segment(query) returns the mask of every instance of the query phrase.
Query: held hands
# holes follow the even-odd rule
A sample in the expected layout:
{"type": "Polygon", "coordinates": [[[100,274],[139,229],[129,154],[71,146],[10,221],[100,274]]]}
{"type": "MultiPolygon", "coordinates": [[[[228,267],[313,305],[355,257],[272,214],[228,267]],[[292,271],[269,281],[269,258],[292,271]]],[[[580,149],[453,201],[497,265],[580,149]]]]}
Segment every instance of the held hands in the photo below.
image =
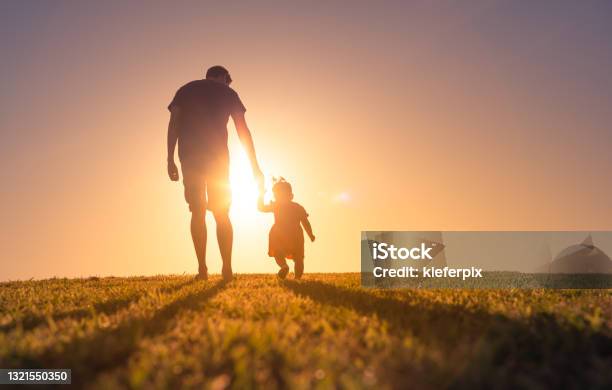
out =
{"type": "Polygon", "coordinates": [[[169,160],[167,165],[167,169],[168,175],[171,181],[178,181],[179,179],[179,175],[178,168],[173,160],[169,160]]]}
{"type": "Polygon", "coordinates": [[[262,172],[259,167],[260,166],[257,166],[253,167],[253,175],[257,183],[258,191],[262,196],[265,191],[264,180],[264,176],[262,172]]]}

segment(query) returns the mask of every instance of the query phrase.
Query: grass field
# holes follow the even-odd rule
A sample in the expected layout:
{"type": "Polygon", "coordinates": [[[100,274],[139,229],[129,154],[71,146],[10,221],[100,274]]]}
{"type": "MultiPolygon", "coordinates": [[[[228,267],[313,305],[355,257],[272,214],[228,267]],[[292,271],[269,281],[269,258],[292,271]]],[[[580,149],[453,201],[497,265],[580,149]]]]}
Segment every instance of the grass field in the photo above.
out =
{"type": "Polygon", "coordinates": [[[165,276],[142,278],[57,279],[0,283],[0,368],[72,368],[73,385],[105,389],[119,387],[150,388],[203,387],[328,388],[466,388],[470,387],[527,388],[610,388],[612,381],[612,290],[391,290],[361,289],[358,274],[309,274],[301,281],[280,281],[270,275],[239,275],[235,281],[225,286],[215,277],[206,282],[194,282],[190,276],[165,276]]]}

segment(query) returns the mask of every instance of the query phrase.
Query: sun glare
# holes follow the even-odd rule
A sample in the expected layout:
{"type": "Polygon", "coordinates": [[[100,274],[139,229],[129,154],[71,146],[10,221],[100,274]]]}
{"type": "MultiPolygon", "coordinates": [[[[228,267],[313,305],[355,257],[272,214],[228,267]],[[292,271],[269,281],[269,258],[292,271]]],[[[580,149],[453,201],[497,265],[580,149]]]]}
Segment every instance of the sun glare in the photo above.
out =
{"type": "Polygon", "coordinates": [[[230,166],[230,181],[232,193],[232,209],[244,212],[255,213],[258,194],[257,185],[253,177],[249,162],[244,152],[241,151],[232,155],[233,160],[230,166]]]}

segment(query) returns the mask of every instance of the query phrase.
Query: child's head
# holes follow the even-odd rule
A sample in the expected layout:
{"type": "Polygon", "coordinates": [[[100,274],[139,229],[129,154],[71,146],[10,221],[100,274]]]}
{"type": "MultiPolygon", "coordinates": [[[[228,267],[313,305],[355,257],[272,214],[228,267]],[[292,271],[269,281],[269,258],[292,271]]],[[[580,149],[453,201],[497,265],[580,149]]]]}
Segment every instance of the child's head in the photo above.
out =
{"type": "Polygon", "coordinates": [[[278,179],[274,179],[274,183],[272,187],[272,191],[276,202],[288,202],[292,200],[293,196],[291,184],[287,182],[283,177],[278,179]]]}

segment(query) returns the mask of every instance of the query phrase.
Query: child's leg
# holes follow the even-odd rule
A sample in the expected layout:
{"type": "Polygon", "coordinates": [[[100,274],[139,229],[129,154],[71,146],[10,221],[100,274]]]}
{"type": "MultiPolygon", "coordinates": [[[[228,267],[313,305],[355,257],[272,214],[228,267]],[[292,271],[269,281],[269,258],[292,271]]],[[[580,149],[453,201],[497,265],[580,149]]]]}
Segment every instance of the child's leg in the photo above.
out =
{"type": "Polygon", "coordinates": [[[275,256],[276,263],[277,263],[279,267],[284,268],[288,268],[288,265],[285,258],[283,257],[277,256],[276,258],[275,256]]]}
{"type": "Polygon", "coordinates": [[[294,270],[296,279],[300,279],[303,274],[304,270],[304,259],[302,258],[298,258],[300,259],[295,259],[294,270]]]}
{"type": "Polygon", "coordinates": [[[276,262],[281,268],[278,273],[279,277],[284,279],[288,273],[289,272],[289,268],[287,264],[286,259],[283,257],[278,256],[276,257],[275,258],[276,262]]]}

